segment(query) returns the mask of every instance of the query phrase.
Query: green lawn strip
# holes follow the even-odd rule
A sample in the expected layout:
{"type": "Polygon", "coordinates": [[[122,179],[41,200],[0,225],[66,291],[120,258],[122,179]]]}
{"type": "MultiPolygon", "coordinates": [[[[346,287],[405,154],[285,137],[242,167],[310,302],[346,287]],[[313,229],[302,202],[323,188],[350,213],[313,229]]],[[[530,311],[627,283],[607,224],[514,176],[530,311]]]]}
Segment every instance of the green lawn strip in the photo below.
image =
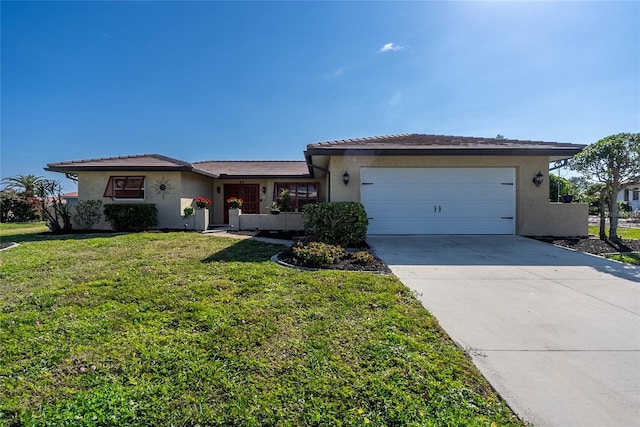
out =
{"type": "MultiPolygon", "coordinates": [[[[640,227],[618,227],[617,231],[620,238],[625,239],[640,239],[640,227]]],[[[599,226],[589,225],[589,234],[596,236],[599,236],[599,226]]],[[[607,235],[609,231],[608,224],[605,229],[607,235]]]]}
{"type": "Polygon", "coordinates": [[[631,264],[640,265],[640,253],[635,252],[637,253],[632,253],[610,254],[604,255],[608,258],[626,263],[631,264]]]}
{"type": "Polygon", "coordinates": [[[77,239],[53,239],[30,242],[0,254],[0,425],[292,425],[394,425],[521,425],[461,350],[456,347],[406,287],[391,276],[332,271],[308,272],[282,268],[268,261],[283,246],[184,233],[145,233],[77,239]]]}
{"type": "Polygon", "coordinates": [[[48,229],[44,222],[31,222],[29,223],[0,223],[0,242],[18,242],[38,240],[42,240],[41,236],[36,233],[48,232],[48,229]]]}

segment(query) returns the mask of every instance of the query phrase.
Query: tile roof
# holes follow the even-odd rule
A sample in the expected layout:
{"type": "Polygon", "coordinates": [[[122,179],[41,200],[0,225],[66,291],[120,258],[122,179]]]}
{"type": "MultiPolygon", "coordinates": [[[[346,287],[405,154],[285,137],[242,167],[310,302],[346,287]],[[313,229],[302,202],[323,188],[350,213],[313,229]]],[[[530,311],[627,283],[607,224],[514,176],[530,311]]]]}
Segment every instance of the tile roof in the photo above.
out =
{"type": "Polygon", "coordinates": [[[140,169],[157,168],[167,168],[190,169],[191,165],[190,163],[157,154],[143,154],[137,155],[98,158],[63,162],[53,163],[48,164],[47,168],[54,170],[58,168],[68,170],[78,169],[79,170],[90,170],[94,168],[115,170],[136,168],[140,169]]]}
{"type": "Polygon", "coordinates": [[[469,137],[419,134],[398,134],[391,135],[321,142],[307,145],[307,154],[337,154],[341,151],[347,151],[351,154],[362,154],[373,151],[380,154],[391,152],[395,154],[409,154],[407,152],[429,154],[494,154],[518,152],[523,153],[529,152],[537,154],[544,152],[573,152],[572,155],[578,152],[585,146],[575,144],[565,143],[494,138],[469,137]]]}
{"type": "Polygon", "coordinates": [[[310,176],[306,161],[203,161],[203,162],[193,162],[194,171],[202,171],[208,174],[222,177],[227,176],[258,176],[262,177],[277,176],[296,176],[301,177],[310,176]]]}
{"type": "Polygon", "coordinates": [[[206,161],[191,163],[156,154],[143,154],[137,155],[98,158],[54,163],[48,164],[46,170],[59,172],[76,173],[80,171],[146,171],[155,170],[178,171],[188,171],[212,177],[274,177],[278,176],[287,177],[309,177],[310,175],[305,161],[206,161]]]}

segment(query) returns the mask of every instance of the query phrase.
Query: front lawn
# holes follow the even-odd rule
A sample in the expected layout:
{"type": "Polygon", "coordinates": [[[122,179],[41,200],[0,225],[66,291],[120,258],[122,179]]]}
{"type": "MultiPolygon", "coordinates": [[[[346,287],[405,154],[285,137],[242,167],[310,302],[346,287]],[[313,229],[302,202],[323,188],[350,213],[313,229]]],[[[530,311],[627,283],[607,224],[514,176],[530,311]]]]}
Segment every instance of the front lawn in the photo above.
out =
{"type": "MultiPolygon", "coordinates": [[[[640,228],[636,227],[617,227],[618,236],[623,239],[640,239],[640,228]]],[[[599,226],[589,225],[589,229],[588,231],[590,235],[599,236],[599,226]]],[[[608,224],[605,229],[606,233],[609,234],[609,229],[608,224]]]]}
{"type": "MultiPolygon", "coordinates": [[[[501,425],[521,425],[463,353],[456,347],[406,287],[392,276],[336,271],[308,272],[282,268],[268,261],[283,246],[190,233],[145,233],[118,235],[86,235],[71,237],[22,237],[23,244],[0,254],[0,425],[174,426],[190,425],[346,425],[501,425]]],[[[15,236],[15,230],[4,230],[2,240],[15,236]]]]}
{"type": "Polygon", "coordinates": [[[606,257],[615,260],[631,264],[640,265],[640,253],[622,253],[620,254],[607,254],[606,257]]]}

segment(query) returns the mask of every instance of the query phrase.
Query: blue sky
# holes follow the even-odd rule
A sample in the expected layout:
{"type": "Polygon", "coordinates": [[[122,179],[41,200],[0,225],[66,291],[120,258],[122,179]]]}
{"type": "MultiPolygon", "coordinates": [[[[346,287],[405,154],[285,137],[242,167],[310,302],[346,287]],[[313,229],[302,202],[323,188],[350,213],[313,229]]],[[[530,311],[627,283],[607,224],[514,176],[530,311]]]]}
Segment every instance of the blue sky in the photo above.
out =
{"type": "MultiPolygon", "coordinates": [[[[400,133],[419,133],[543,140],[588,144],[618,132],[638,132],[640,128],[640,2],[117,2],[1,2],[1,177],[31,173],[61,179],[61,174],[47,174],[41,169],[49,162],[132,154],[157,153],[188,161],[211,160],[301,160],[306,144],[328,140],[400,133]]],[[[63,181],[68,191],[75,187],[71,181],[63,181]]]]}

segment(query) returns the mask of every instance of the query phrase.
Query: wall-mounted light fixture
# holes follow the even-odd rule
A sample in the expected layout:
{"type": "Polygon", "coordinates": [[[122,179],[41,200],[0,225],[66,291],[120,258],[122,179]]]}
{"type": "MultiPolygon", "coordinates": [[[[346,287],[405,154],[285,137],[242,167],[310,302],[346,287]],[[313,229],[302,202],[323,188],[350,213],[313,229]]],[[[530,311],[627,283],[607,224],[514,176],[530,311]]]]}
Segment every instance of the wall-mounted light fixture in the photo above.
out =
{"type": "Polygon", "coordinates": [[[217,186],[216,191],[219,195],[221,191],[221,190],[220,186],[217,186]]]}
{"type": "Polygon", "coordinates": [[[261,188],[263,194],[266,194],[267,189],[266,186],[263,186],[262,189],[261,188]]]}
{"type": "Polygon", "coordinates": [[[532,181],[538,187],[541,185],[544,179],[544,177],[541,172],[540,170],[534,177],[532,181]]]}
{"type": "Polygon", "coordinates": [[[345,171],[342,177],[343,182],[345,186],[347,186],[350,180],[350,176],[347,171],[345,171]]]}

